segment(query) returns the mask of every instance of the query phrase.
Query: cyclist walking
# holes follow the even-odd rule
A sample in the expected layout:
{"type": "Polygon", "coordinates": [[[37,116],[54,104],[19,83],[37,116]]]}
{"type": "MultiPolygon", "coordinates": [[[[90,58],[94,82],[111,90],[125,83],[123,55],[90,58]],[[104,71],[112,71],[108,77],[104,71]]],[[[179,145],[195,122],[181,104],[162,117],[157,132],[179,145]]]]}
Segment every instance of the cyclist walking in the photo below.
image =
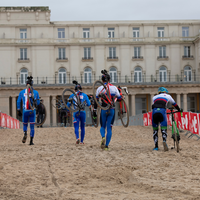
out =
{"type": "MultiPolygon", "coordinates": [[[[100,119],[101,129],[100,127],[100,132],[102,139],[101,144],[101,148],[105,150],[110,150],[108,147],[111,140],[112,134],[112,126],[114,122],[115,116],[115,107],[114,103],[113,104],[113,106],[107,110],[105,110],[101,109],[100,119]],[[107,126],[107,134],[105,138],[105,130],[107,126]]],[[[113,101],[114,102],[114,97],[117,97],[118,100],[121,100],[121,96],[116,86],[110,84],[110,76],[105,69],[101,72],[103,73],[102,77],[102,81],[105,85],[109,85],[110,92],[112,103],[113,101]]],[[[101,86],[97,88],[96,95],[97,100],[99,99],[99,95],[101,92],[105,92],[105,90],[103,86],[101,86]]],[[[97,104],[95,100],[94,110],[95,111],[97,108],[97,104]]],[[[106,108],[106,104],[103,100],[102,106],[106,108]]],[[[94,118],[96,115],[96,113],[94,112],[94,118]]]]}
{"type": "MultiPolygon", "coordinates": [[[[76,144],[84,144],[85,131],[86,113],[83,105],[82,109],[78,111],[73,113],[73,121],[75,132],[76,140],[76,144]],[[81,131],[81,141],[79,138],[79,125],[80,123],[81,131]]],[[[86,106],[90,106],[91,104],[88,97],[85,93],[82,92],[82,88],[80,84],[77,84],[75,87],[75,91],[77,96],[80,100],[80,102],[82,105],[85,104],[86,106]]],[[[75,95],[73,94],[71,94],[69,98],[69,99],[73,99],[75,95]]],[[[70,108],[71,104],[69,101],[67,104],[68,108],[69,106],[70,108]]]]}
{"type": "MultiPolygon", "coordinates": [[[[166,111],[167,103],[170,102],[179,112],[181,111],[179,107],[171,96],[171,95],[168,94],[168,90],[166,88],[162,87],[161,86],[158,90],[158,94],[157,95],[153,97],[153,101],[152,110],[153,108],[152,115],[152,121],[153,133],[153,137],[155,145],[155,148],[152,150],[158,150],[158,132],[159,125],[160,123],[162,135],[164,151],[168,151],[168,147],[166,142],[167,138],[167,115],[166,111]]],[[[180,139],[180,135],[178,139],[179,141],[180,139]]]]}
{"type": "MultiPolygon", "coordinates": [[[[34,131],[35,133],[34,127],[36,116],[36,109],[32,110],[31,109],[29,103],[29,101],[27,95],[28,94],[27,89],[23,89],[19,94],[17,101],[17,107],[18,115],[21,116],[22,116],[23,125],[23,129],[24,135],[22,141],[22,143],[25,143],[27,138],[27,132],[28,122],[30,122],[30,145],[34,145],[33,141],[34,135],[34,131]],[[23,102],[23,111],[22,114],[20,110],[21,102],[22,100],[23,102]]],[[[37,91],[33,89],[34,99],[37,100],[37,105],[39,105],[40,104],[39,95],[38,91],[37,91]]],[[[33,77],[31,76],[29,77],[27,77],[26,85],[28,85],[29,84],[32,88],[33,84],[33,77]]],[[[29,92],[31,96],[31,92],[29,90],[29,92]]]]}

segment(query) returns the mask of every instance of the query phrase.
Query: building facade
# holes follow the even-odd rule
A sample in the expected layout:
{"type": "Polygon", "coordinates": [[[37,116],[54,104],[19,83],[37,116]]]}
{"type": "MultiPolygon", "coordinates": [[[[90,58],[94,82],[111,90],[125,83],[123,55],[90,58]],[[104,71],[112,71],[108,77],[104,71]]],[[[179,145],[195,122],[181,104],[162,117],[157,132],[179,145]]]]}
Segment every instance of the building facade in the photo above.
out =
{"type": "Polygon", "coordinates": [[[130,94],[127,99],[131,116],[146,112],[151,110],[152,98],[157,92],[158,87],[163,86],[168,88],[169,92],[181,107],[186,111],[199,112],[200,74],[200,20],[175,20],[133,21],[68,21],[54,22],[50,21],[50,11],[48,7],[0,7],[0,106],[0,110],[16,118],[16,99],[20,91],[25,88],[25,80],[28,75],[34,76],[34,88],[39,91],[40,96],[44,99],[48,114],[46,123],[51,124],[56,124],[58,120],[56,111],[51,105],[52,98],[59,97],[62,93],[63,89],[68,87],[73,89],[72,80],[77,79],[83,86],[83,91],[91,95],[93,82],[101,77],[101,70],[104,69],[108,70],[111,76],[111,82],[114,84],[128,87],[130,94]]]}

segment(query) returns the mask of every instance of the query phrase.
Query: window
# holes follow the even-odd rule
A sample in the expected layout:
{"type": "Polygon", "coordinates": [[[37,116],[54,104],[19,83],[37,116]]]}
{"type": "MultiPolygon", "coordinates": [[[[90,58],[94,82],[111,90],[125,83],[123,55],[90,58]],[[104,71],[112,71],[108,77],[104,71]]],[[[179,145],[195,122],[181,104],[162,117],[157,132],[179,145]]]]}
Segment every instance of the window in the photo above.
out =
{"type": "Polygon", "coordinates": [[[141,47],[134,47],[134,58],[140,58],[140,55],[141,47]]]}
{"type": "Polygon", "coordinates": [[[184,57],[190,57],[190,46],[184,46],[184,57]]]}
{"type": "Polygon", "coordinates": [[[59,84],[65,84],[66,82],[66,70],[64,68],[60,68],[62,69],[59,69],[59,74],[58,72],[59,78],[59,84]]]}
{"type": "Polygon", "coordinates": [[[20,29],[20,39],[26,39],[27,37],[27,29],[20,29]]]}
{"type": "Polygon", "coordinates": [[[26,69],[22,69],[20,72],[20,84],[26,84],[26,80],[28,75],[28,70],[26,69]]]}
{"type": "Polygon", "coordinates": [[[139,37],[139,28],[133,28],[133,37],[135,38],[139,37]]]}
{"type": "Polygon", "coordinates": [[[59,60],[66,59],[66,57],[65,48],[58,48],[58,52],[59,56],[58,54],[59,57],[57,58],[61,59],[59,60]]]}
{"type": "Polygon", "coordinates": [[[192,70],[190,66],[186,66],[184,69],[184,81],[188,81],[186,82],[191,81],[192,81],[192,70]]]}
{"type": "Polygon", "coordinates": [[[86,69],[85,67],[84,74],[84,83],[91,83],[92,82],[91,77],[92,79],[92,70],[91,69],[87,67],[86,69]]]}
{"type": "Polygon", "coordinates": [[[140,67],[136,67],[134,71],[134,82],[142,82],[142,71],[140,67]]]}
{"type": "Polygon", "coordinates": [[[166,46],[159,46],[159,57],[162,58],[166,58],[166,46]]]}
{"type": "Polygon", "coordinates": [[[115,28],[108,28],[108,38],[114,38],[114,34],[115,28]]]}
{"type": "Polygon", "coordinates": [[[27,60],[27,48],[20,48],[20,60],[27,60]]]}
{"type": "Polygon", "coordinates": [[[88,28],[83,28],[83,38],[90,38],[90,29],[88,28]]]}
{"type": "Polygon", "coordinates": [[[109,47],[109,58],[116,58],[116,47],[109,47]]]}
{"type": "Polygon", "coordinates": [[[58,28],[58,38],[65,38],[65,29],[63,28],[58,28]]]}
{"type": "Polygon", "coordinates": [[[91,47],[85,47],[84,50],[84,59],[90,59],[91,57],[91,47]]]}
{"type": "Polygon", "coordinates": [[[189,27],[182,27],[182,37],[189,37],[189,27]]]}
{"type": "Polygon", "coordinates": [[[162,66],[161,66],[159,70],[160,80],[160,82],[166,82],[167,80],[167,71],[166,67],[162,66]]]}
{"type": "Polygon", "coordinates": [[[164,27],[158,27],[157,29],[158,33],[158,37],[164,37],[164,27]]]}
{"type": "Polygon", "coordinates": [[[116,83],[117,81],[117,71],[115,67],[111,67],[109,72],[110,76],[110,82],[112,83],[116,83]]]}

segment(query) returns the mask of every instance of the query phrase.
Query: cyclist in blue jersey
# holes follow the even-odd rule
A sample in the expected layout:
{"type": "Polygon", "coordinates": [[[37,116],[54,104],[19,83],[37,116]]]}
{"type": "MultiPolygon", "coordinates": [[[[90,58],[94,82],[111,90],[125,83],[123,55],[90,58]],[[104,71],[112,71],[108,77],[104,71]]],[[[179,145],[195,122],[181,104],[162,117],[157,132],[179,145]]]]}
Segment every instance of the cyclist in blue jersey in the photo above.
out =
{"type": "MultiPolygon", "coordinates": [[[[86,113],[83,106],[81,110],[78,111],[73,113],[73,121],[75,132],[76,140],[76,144],[84,144],[85,130],[86,117],[86,113]],[[79,125],[80,123],[81,131],[81,139],[79,139],[79,125]]],[[[87,106],[91,106],[91,104],[88,97],[85,93],[82,92],[82,88],[80,84],[77,84],[75,87],[75,91],[77,96],[80,100],[80,103],[83,105],[87,106]]],[[[74,99],[72,98],[76,95],[73,94],[71,95],[70,95],[69,99],[74,99]]],[[[67,104],[68,108],[69,106],[70,108],[71,104],[69,101],[67,104]]]]}
{"type": "MultiPolygon", "coordinates": [[[[105,110],[101,109],[100,120],[101,127],[100,129],[100,133],[102,138],[101,143],[101,148],[107,151],[110,150],[109,147],[108,147],[111,140],[112,134],[112,125],[114,124],[115,114],[115,105],[107,110],[105,110]],[[107,134],[105,138],[105,130],[107,126],[107,134]]],[[[116,86],[110,84],[110,76],[105,69],[104,71],[103,69],[104,74],[102,76],[102,82],[105,84],[109,84],[110,94],[112,98],[112,101],[114,101],[114,97],[117,97],[117,100],[121,101],[121,96],[116,86]]],[[[103,86],[101,86],[97,88],[96,95],[97,101],[99,98],[99,93],[102,91],[104,91],[103,86]]],[[[97,104],[95,101],[93,117],[94,116],[95,118],[97,114],[95,112],[97,108],[97,104]]],[[[102,106],[106,107],[106,105],[104,101],[102,106]]]]}
{"type": "MultiPolygon", "coordinates": [[[[158,95],[156,95],[153,97],[153,101],[152,110],[153,108],[152,115],[152,119],[153,133],[153,137],[155,145],[155,148],[152,150],[158,150],[158,127],[160,123],[162,135],[164,151],[168,151],[168,147],[166,142],[167,138],[167,117],[166,110],[168,101],[169,102],[179,111],[181,111],[179,107],[174,100],[168,93],[168,91],[166,88],[162,87],[161,86],[158,90],[158,95]]],[[[180,139],[180,135],[178,139],[179,141],[180,139]]]]}
{"type": "MultiPolygon", "coordinates": [[[[34,127],[36,115],[36,111],[34,108],[33,112],[30,107],[27,95],[27,89],[23,89],[19,94],[17,101],[17,107],[18,115],[21,116],[22,116],[23,128],[24,135],[22,141],[22,143],[25,143],[27,138],[27,132],[28,122],[30,122],[30,145],[34,145],[33,141],[34,135],[34,131],[35,133],[34,127]],[[22,114],[20,110],[21,104],[21,100],[23,103],[23,111],[22,114]]],[[[39,95],[38,91],[37,91],[33,89],[34,99],[37,100],[37,105],[39,105],[40,104],[39,95]]],[[[33,86],[33,82],[32,78],[34,78],[31,76],[29,77],[27,77],[26,85],[28,85],[33,86]]],[[[31,92],[29,90],[30,94],[31,96],[31,92]]]]}

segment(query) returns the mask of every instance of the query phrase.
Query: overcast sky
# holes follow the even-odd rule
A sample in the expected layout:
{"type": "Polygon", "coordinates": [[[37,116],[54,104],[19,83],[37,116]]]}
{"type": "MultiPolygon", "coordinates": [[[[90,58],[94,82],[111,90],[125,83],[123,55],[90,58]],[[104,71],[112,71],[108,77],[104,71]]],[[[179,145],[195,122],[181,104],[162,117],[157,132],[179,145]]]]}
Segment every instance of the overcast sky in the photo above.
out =
{"type": "Polygon", "coordinates": [[[98,20],[150,20],[173,19],[200,19],[200,0],[136,0],[33,0],[4,0],[6,1],[1,0],[0,6],[49,6],[51,13],[51,21],[83,21],[87,20],[91,21],[98,20]]]}

